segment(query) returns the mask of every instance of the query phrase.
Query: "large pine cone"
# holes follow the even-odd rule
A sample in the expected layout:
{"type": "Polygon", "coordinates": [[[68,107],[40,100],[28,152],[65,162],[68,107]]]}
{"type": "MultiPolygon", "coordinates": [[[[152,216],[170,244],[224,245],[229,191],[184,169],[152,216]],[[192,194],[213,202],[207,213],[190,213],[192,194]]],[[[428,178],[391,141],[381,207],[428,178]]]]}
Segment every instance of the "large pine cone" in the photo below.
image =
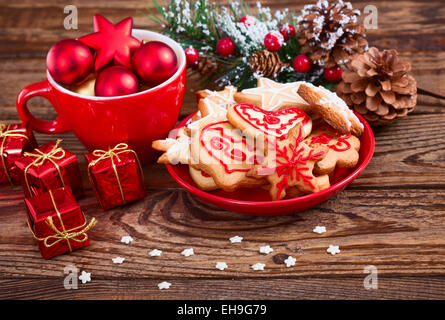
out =
{"type": "Polygon", "coordinates": [[[354,55],[364,52],[367,42],[365,38],[365,29],[363,25],[358,23],[359,10],[353,10],[351,3],[338,0],[331,3],[327,1],[319,0],[316,5],[306,5],[302,11],[302,19],[299,23],[299,41],[302,46],[302,53],[307,55],[313,62],[325,68],[329,68],[339,64],[345,64],[354,55]]]}
{"type": "Polygon", "coordinates": [[[192,67],[193,70],[199,73],[204,76],[210,76],[212,75],[218,70],[219,66],[217,61],[211,58],[210,58],[204,56],[200,57],[198,62],[192,67]]]}
{"type": "Polygon", "coordinates": [[[280,59],[277,53],[268,51],[267,49],[262,51],[253,53],[249,60],[249,64],[253,72],[258,74],[263,77],[271,78],[275,78],[282,70],[288,64],[283,63],[280,59]]]}
{"type": "Polygon", "coordinates": [[[369,51],[354,58],[343,73],[342,79],[337,88],[337,94],[344,99],[347,104],[360,114],[374,126],[381,126],[392,122],[396,119],[405,116],[414,109],[417,101],[417,84],[415,78],[408,73],[411,69],[410,63],[399,60],[397,50],[386,50],[380,51],[373,46],[369,51]]]}

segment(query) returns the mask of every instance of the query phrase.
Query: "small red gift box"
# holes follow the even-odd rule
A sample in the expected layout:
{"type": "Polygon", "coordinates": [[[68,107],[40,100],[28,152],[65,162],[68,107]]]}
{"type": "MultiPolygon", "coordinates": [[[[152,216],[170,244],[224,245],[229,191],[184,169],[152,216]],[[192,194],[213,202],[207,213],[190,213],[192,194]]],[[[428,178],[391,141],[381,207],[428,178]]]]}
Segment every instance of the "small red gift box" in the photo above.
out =
{"type": "Polygon", "coordinates": [[[84,215],[71,192],[69,187],[63,187],[46,192],[30,198],[25,198],[25,204],[28,215],[28,223],[30,229],[38,243],[41,254],[44,259],[50,259],[56,256],[88,246],[90,244],[87,232],[98,222],[94,218],[88,223],[84,215]]]}
{"type": "Polygon", "coordinates": [[[76,197],[82,195],[83,190],[80,172],[77,161],[76,156],[70,152],[60,147],[61,139],[56,142],[50,142],[31,152],[25,152],[22,158],[15,162],[18,170],[21,181],[26,197],[44,193],[52,189],[66,186],[70,186],[73,193],[76,197]]]}
{"type": "Polygon", "coordinates": [[[20,158],[25,151],[30,151],[37,147],[37,143],[29,124],[22,123],[18,124],[0,124],[0,185],[4,184],[8,184],[12,185],[21,181],[17,175],[15,161],[20,158]]]}
{"type": "Polygon", "coordinates": [[[120,205],[144,198],[146,194],[144,185],[142,169],[136,153],[132,150],[125,143],[121,143],[107,151],[103,150],[96,150],[93,152],[85,155],[88,165],[88,172],[90,179],[99,201],[103,209],[107,210],[120,205]]]}

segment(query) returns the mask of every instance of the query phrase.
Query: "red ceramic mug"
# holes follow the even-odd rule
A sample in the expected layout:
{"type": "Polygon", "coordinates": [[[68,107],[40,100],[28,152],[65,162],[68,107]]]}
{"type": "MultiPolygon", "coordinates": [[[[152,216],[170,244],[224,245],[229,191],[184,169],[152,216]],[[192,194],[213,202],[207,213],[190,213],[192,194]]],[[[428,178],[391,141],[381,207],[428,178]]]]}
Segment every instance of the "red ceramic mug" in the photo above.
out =
{"type": "Polygon", "coordinates": [[[33,129],[41,133],[54,134],[72,131],[90,152],[96,149],[104,149],[121,142],[126,142],[136,151],[143,164],[153,161],[156,155],[150,144],[154,140],[164,138],[175,125],[182,105],[185,90],[186,74],[186,60],[184,52],[180,45],[173,40],[160,34],[144,30],[134,29],[132,35],[141,40],[154,40],[164,42],[173,49],[178,59],[178,70],[171,78],[159,85],[145,91],[129,95],[116,97],[92,97],[81,95],[64,88],[55,82],[47,70],[47,80],[32,84],[24,88],[17,97],[17,111],[22,120],[29,123],[33,129]],[[51,121],[36,119],[27,108],[27,101],[34,96],[41,96],[48,99],[57,112],[57,118],[51,121]]]}

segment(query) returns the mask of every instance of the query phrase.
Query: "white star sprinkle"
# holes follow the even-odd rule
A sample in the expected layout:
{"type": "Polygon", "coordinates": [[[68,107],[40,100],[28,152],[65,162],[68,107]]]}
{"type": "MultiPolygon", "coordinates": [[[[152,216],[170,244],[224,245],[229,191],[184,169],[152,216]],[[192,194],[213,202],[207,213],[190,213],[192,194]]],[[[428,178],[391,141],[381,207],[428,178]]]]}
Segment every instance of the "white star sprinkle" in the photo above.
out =
{"type": "Polygon", "coordinates": [[[316,226],[313,230],[314,234],[315,233],[321,234],[326,232],[326,227],[324,226],[316,226]]]}
{"type": "Polygon", "coordinates": [[[291,256],[289,256],[286,260],[284,260],[285,265],[286,263],[286,267],[289,267],[294,266],[296,262],[296,258],[295,258],[291,256]]]}
{"type": "Polygon", "coordinates": [[[264,270],[265,264],[261,263],[257,263],[253,265],[252,264],[251,268],[256,271],[263,270],[264,270]]]}
{"type": "Polygon", "coordinates": [[[121,242],[126,244],[130,244],[134,239],[130,236],[124,236],[121,238],[121,242]]]}
{"type": "Polygon", "coordinates": [[[243,239],[243,237],[241,237],[237,235],[237,236],[232,237],[229,239],[231,243],[241,243],[243,239]]]}
{"type": "Polygon", "coordinates": [[[341,252],[339,248],[339,246],[331,245],[329,245],[329,249],[328,247],[327,252],[332,254],[333,255],[337,254],[341,252]]]}
{"type": "Polygon", "coordinates": [[[157,256],[161,256],[162,252],[162,251],[157,249],[153,249],[153,250],[149,252],[149,255],[153,257],[157,256]]]}
{"type": "Polygon", "coordinates": [[[91,273],[90,273],[83,271],[82,272],[80,277],[79,275],[79,280],[83,281],[82,282],[82,284],[84,284],[88,282],[91,282],[91,273]]]}
{"type": "Polygon", "coordinates": [[[122,264],[125,260],[125,258],[121,257],[116,257],[112,259],[113,263],[118,264],[122,264]]]}
{"type": "Polygon", "coordinates": [[[217,262],[215,267],[220,270],[222,271],[229,266],[225,263],[227,262],[217,262]]]}
{"type": "Polygon", "coordinates": [[[159,291],[160,290],[165,289],[169,289],[171,285],[171,283],[164,281],[158,284],[159,291]]]}
{"type": "Polygon", "coordinates": [[[187,248],[189,249],[185,249],[180,253],[186,257],[188,257],[192,255],[194,255],[194,251],[193,248],[187,248]]]}
{"type": "Polygon", "coordinates": [[[273,248],[271,248],[268,244],[267,246],[263,246],[259,248],[259,252],[264,254],[268,254],[274,251],[273,248]]]}

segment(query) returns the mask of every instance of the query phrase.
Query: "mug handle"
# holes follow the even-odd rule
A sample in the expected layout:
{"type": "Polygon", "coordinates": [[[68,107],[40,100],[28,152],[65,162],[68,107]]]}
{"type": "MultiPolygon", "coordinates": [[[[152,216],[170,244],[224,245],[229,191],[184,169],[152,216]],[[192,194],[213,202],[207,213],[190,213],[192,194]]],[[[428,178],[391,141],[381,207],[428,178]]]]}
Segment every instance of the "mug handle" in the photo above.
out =
{"type": "Polygon", "coordinates": [[[47,80],[45,80],[40,82],[29,85],[22,89],[18,95],[16,101],[16,105],[18,113],[22,121],[30,123],[31,128],[41,133],[52,134],[67,132],[71,130],[69,125],[63,121],[58,115],[56,119],[51,121],[38,119],[32,115],[27,106],[27,101],[33,97],[40,96],[48,100],[55,109],[56,102],[52,93],[52,88],[47,80]]]}

